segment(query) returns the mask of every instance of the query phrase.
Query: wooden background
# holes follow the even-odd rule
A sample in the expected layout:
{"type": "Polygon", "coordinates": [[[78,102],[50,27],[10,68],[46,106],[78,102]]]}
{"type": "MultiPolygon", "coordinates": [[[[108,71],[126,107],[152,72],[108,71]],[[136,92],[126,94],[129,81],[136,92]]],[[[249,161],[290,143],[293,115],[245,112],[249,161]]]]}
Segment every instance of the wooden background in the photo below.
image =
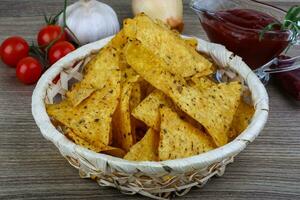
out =
{"type": "MultiPolygon", "coordinates": [[[[42,137],[36,126],[31,114],[31,96],[34,86],[24,86],[15,79],[15,70],[7,67],[0,63],[0,199],[37,199],[117,199],[121,198],[132,199],[144,199],[140,196],[126,196],[121,194],[115,189],[98,187],[96,183],[90,180],[80,179],[77,171],[70,166],[60,155],[56,148],[42,137]]],[[[270,97],[270,106],[271,110],[268,123],[264,130],[255,142],[248,146],[248,148],[237,157],[235,162],[228,167],[224,176],[220,178],[213,178],[204,189],[193,189],[187,196],[177,199],[203,199],[207,200],[246,199],[270,199],[274,200],[285,199],[295,200],[300,198],[300,103],[294,101],[288,97],[280,90],[271,83],[267,87],[270,97]]],[[[43,12],[54,14],[62,8],[63,0],[46,1],[42,0],[0,0],[0,41],[11,35],[22,35],[29,41],[34,40],[39,29],[43,24],[43,12]]],[[[188,1],[185,1],[185,34],[195,35],[205,38],[197,18],[188,7],[188,1]]],[[[120,19],[131,16],[130,0],[102,0],[114,8],[120,19]]],[[[279,0],[267,1],[286,9],[291,5],[300,4],[300,1],[279,0]]],[[[299,50],[294,50],[294,54],[300,54],[299,50]]]]}

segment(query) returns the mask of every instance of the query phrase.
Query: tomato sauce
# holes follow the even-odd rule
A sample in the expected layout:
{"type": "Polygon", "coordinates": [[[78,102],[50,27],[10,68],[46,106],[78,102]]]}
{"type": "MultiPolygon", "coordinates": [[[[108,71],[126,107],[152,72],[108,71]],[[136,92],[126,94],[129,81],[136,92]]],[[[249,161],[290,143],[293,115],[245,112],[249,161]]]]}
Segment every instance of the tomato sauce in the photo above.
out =
{"type": "Polygon", "coordinates": [[[267,14],[258,11],[247,9],[231,9],[233,10],[218,11],[213,13],[205,12],[202,18],[201,23],[209,38],[213,42],[223,44],[229,50],[242,57],[245,62],[253,69],[255,69],[261,66],[280,54],[288,45],[291,33],[288,31],[281,31],[279,27],[275,27],[274,31],[265,33],[263,39],[259,39],[260,32],[269,24],[275,22],[280,23],[277,19],[267,14]]]}

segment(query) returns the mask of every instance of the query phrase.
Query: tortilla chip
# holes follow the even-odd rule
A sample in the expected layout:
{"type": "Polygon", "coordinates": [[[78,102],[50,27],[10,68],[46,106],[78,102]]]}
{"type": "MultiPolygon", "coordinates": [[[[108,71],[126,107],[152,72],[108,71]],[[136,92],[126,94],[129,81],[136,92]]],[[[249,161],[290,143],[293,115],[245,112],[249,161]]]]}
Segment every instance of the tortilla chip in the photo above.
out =
{"type": "Polygon", "coordinates": [[[151,94],[144,99],[132,112],[132,115],[136,118],[144,122],[147,126],[151,127],[156,130],[159,130],[160,122],[159,106],[160,107],[166,105],[170,107],[172,106],[172,102],[160,91],[158,90],[154,90],[151,94]]]}
{"type": "Polygon", "coordinates": [[[180,117],[180,119],[181,119],[186,122],[190,124],[201,131],[205,132],[205,129],[202,124],[201,124],[197,121],[181,110],[178,106],[174,105],[173,104],[172,110],[176,112],[180,117]]]}
{"type": "Polygon", "coordinates": [[[122,70],[128,67],[129,67],[126,61],[123,51],[123,49],[127,43],[127,39],[124,33],[124,30],[122,30],[118,33],[117,33],[115,37],[109,42],[107,46],[110,46],[116,49],[119,55],[119,68],[122,70]]]}
{"type": "Polygon", "coordinates": [[[173,103],[171,99],[162,92],[156,89],[150,94],[132,111],[132,115],[137,119],[141,120],[142,121],[148,126],[154,129],[155,130],[159,131],[160,127],[160,117],[159,108],[163,106],[167,106],[171,108],[172,108],[172,110],[177,112],[181,119],[191,124],[195,127],[201,130],[204,130],[202,125],[182,111],[175,105],[173,103]]]}
{"type": "MultiPolygon", "coordinates": [[[[138,106],[142,99],[142,96],[140,84],[141,83],[137,82],[133,84],[133,86],[132,90],[129,104],[130,112],[131,113],[133,109],[134,109],[138,106]]],[[[134,135],[136,139],[136,131],[138,128],[142,126],[141,122],[133,117],[132,115],[131,118],[131,123],[132,135],[134,135]]]]}
{"type": "Polygon", "coordinates": [[[73,106],[75,106],[79,105],[82,101],[89,97],[93,92],[97,90],[97,89],[90,85],[86,83],[84,83],[78,82],[72,86],[71,90],[67,91],[66,95],[68,99],[72,102],[73,106]]]}
{"type": "MultiPolygon", "coordinates": [[[[161,20],[157,19],[156,20],[155,18],[154,23],[161,27],[165,30],[170,30],[172,31],[168,33],[172,33],[175,36],[179,38],[181,38],[181,36],[179,32],[175,29],[172,29],[172,28],[169,24],[165,23],[161,20]]],[[[193,38],[183,38],[183,39],[186,43],[187,44],[193,48],[196,49],[196,48],[198,44],[198,43],[197,39],[193,38]]]]}
{"type": "MultiPolygon", "coordinates": [[[[111,126],[112,116],[117,106],[118,100],[120,93],[120,80],[121,76],[120,71],[118,71],[119,75],[114,75],[119,77],[119,81],[107,82],[105,87],[103,89],[95,91],[90,97],[86,99],[80,104],[76,107],[73,106],[67,98],[58,104],[47,105],[46,107],[49,115],[56,120],[67,127],[72,129],[75,134],[89,143],[101,142],[106,145],[109,145],[111,142],[111,126]]],[[[113,78],[117,80],[117,77],[113,78]]]]}
{"type": "Polygon", "coordinates": [[[194,75],[191,79],[195,79],[205,77],[210,75],[214,73],[213,69],[211,68],[209,68],[205,70],[194,75]]]}
{"type": "Polygon", "coordinates": [[[62,129],[65,135],[76,144],[81,146],[98,153],[102,152],[111,155],[119,157],[123,157],[125,154],[125,152],[121,149],[118,148],[105,145],[101,142],[97,142],[93,144],[89,143],[75,134],[70,128],[64,127],[62,129]]]}
{"type": "Polygon", "coordinates": [[[236,137],[246,129],[250,123],[255,111],[254,107],[246,103],[242,100],[241,101],[235,114],[229,131],[228,132],[228,136],[230,139],[234,139],[236,137]]]}
{"type": "MultiPolygon", "coordinates": [[[[131,106],[136,106],[133,104],[139,104],[132,102],[131,103],[132,95],[139,95],[137,94],[133,94],[134,87],[138,87],[134,85],[136,85],[140,79],[140,77],[131,67],[127,67],[121,71],[122,75],[121,81],[121,85],[122,89],[121,88],[120,102],[113,117],[113,138],[115,145],[127,151],[129,150],[132,145],[136,142],[135,125],[132,119],[131,114],[131,106]]],[[[137,98],[139,97],[134,97],[137,98]]]]}
{"type": "Polygon", "coordinates": [[[132,93],[134,83],[127,82],[122,85],[122,89],[120,98],[120,102],[118,106],[114,115],[113,122],[113,139],[115,143],[115,145],[127,151],[135,144],[136,138],[134,134],[134,132],[131,126],[130,102],[130,98],[132,93]]]}
{"type": "Polygon", "coordinates": [[[180,119],[178,115],[169,108],[165,107],[160,108],[161,121],[160,140],[158,149],[159,155],[159,160],[169,160],[174,159],[183,158],[199,154],[214,149],[214,144],[206,134],[200,131],[188,123],[180,119]]]}
{"type": "Polygon", "coordinates": [[[122,30],[116,34],[108,44],[107,46],[111,46],[117,49],[119,49],[119,50],[124,48],[127,42],[127,39],[124,33],[124,30],[122,30]]]}
{"type": "Polygon", "coordinates": [[[142,139],[137,143],[133,146],[131,148],[129,152],[125,155],[124,159],[128,160],[137,161],[158,161],[158,148],[159,136],[157,132],[150,128],[142,139]]]}
{"type": "Polygon", "coordinates": [[[188,77],[192,76],[197,73],[201,72],[211,67],[212,63],[210,62],[201,55],[192,47],[166,27],[163,27],[153,22],[150,18],[143,14],[141,14],[136,16],[133,20],[127,20],[124,25],[124,34],[132,40],[136,39],[140,41],[146,48],[151,50],[154,54],[162,59],[166,64],[165,69],[175,74],[180,75],[184,77],[188,77]]]}
{"type": "Polygon", "coordinates": [[[85,74],[83,78],[80,82],[76,83],[74,87],[69,91],[66,94],[67,97],[74,106],[78,106],[81,102],[90,96],[95,90],[103,88],[107,82],[114,82],[119,81],[119,68],[120,56],[117,50],[111,47],[106,47],[99,52],[85,67],[85,74]]]}
{"type": "Polygon", "coordinates": [[[140,76],[130,67],[128,67],[124,69],[121,72],[122,76],[121,80],[121,84],[124,84],[126,82],[130,83],[134,83],[140,80],[140,76]]]}
{"type": "Polygon", "coordinates": [[[227,143],[228,140],[227,133],[231,124],[234,114],[239,104],[241,93],[241,84],[237,82],[233,82],[228,84],[221,84],[214,86],[203,92],[201,92],[197,89],[188,85],[185,80],[185,79],[169,72],[164,67],[165,63],[151,52],[135,40],[127,45],[125,53],[127,61],[135,71],[156,88],[162,91],[173,100],[178,107],[205,127],[208,132],[212,137],[217,146],[221,146],[227,143]]]}
{"type": "Polygon", "coordinates": [[[192,77],[193,85],[193,87],[197,88],[201,92],[206,90],[212,87],[217,85],[217,83],[216,83],[208,78],[209,77],[192,77]]]}
{"type": "Polygon", "coordinates": [[[140,103],[142,98],[141,89],[139,82],[137,82],[133,84],[132,93],[131,92],[130,103],[130,110],[132,110],[136,107],[137,107],[139,103],[140,103]]]}

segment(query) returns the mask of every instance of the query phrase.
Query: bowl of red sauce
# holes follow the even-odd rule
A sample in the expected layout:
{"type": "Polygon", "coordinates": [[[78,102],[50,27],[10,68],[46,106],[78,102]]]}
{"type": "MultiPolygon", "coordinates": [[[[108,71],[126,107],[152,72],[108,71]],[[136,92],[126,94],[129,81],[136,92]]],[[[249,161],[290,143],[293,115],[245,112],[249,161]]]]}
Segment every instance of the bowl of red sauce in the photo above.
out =
{"type": "Polygon", "coordinates": [[[224,45],[229,50],[243,58],[244,61],[254,70],[258,68],[281,54],[288,46],[292,39],[292,32],[288,30],[281,30],[280,27],[273,29],[275,30],[265,32],[262,38],[260,35],[262,31],[267,25],[273,23],[282,23],[287,12],[279,8],[260,2],[252,0],[192,0],[190,6],[198,14],[202,27],[205,31],[210,41],[224,45]]]}

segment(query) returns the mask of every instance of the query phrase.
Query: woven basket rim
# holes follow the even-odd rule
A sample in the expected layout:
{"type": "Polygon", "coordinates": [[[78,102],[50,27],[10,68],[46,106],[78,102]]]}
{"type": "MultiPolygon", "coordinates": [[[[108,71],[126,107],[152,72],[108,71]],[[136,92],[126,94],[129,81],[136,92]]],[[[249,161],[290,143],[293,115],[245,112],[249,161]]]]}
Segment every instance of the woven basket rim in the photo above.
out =
{"type": "MultiPolygon", "coordinates": [[[[198,41],[198,51],[210,54],[215,61],[220,64],[233,69],[244,78],[249,87],[256,110],[251,122],[247,128],[234,140],[223,146],[202,154],[186,158],[156,162],[150,161],[141,161],[143,162],[130,161],[104,154],[91,151],[73,143],[69,140],[60,132],[59,132],[51,122],[45,108],[45,100],[46,90],[56,76],[67,66],[83,58],[93,52],[97,51],[110,41],[114,37],[111,36],[104,39],[88,44],[77,49],[60,60],[48,69],[42,76],[38,82],[32,96],[32,113],[35,121],[41,132],[44,137],[54,143],[58,148],[64,157],[69,152],[89,161],[90,159],[95,161],[100,160],[111,165],[126,169],[126,172],[140,170],[152,173],[160,171],[163,172],[168,171],[168,168],[178,171],[185,171],[210,165],[216,162],[219,162],[225,158],[236,155],[244,149],[248,144],[254,140],[263,128],[267,120],[269,107],[268,102],[268,96],[264,86],[248,66],[244,63],[240,57],[235,56],[221,45],[208,42],[199,38],[195,37],[198,41]],[[222,63],[222,59],[227,61],[222,63]]],[[[186,38],[191,36],[182,36],[186,38]]]]}

